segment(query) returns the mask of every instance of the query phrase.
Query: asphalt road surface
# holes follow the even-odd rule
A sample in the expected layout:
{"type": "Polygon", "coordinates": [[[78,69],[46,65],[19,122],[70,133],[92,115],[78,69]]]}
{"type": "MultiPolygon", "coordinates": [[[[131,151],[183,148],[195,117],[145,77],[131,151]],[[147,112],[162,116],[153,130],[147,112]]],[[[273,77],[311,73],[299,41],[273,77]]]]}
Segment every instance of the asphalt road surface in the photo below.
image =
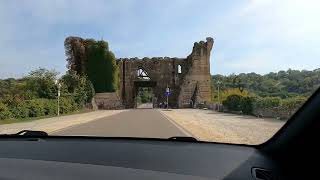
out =
{"type": "Polygon", "coordinates": [[[53,135],[66,135],[93,136],[116,137],[137,137],[160,138],[168,138],[174,136],[188,136],[186,132],[163,115],[158,110],[154,109],[133,109],[133,110],[122,112],[118,114],[103,118],[92,121],[84,124],[78,125],[60,130],[54,133],[53,135]]]}

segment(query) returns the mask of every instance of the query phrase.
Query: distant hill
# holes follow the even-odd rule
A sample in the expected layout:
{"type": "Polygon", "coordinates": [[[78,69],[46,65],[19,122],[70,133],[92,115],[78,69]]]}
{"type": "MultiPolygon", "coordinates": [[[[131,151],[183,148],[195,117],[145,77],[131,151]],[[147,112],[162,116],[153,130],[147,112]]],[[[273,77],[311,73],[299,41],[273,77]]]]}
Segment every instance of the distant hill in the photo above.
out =
{"type": "Polygon", "coordinates": [[[263,75],[258,74],[253,72],[251,73],[241,73],[237,75],[233,74],[225,76],[226,75],[212,75],[212,83],[213,89],[215,92],[218,86],[218,82],[220,82],[220,89],[224,90],[232,88],[241,88],[262,97],[271,96],[275,96],[283,98],[291,97],[300,95],[301,96],[310,96],[320,85],[320,70],[319,68],[312,71],[302,70],[302,71],[290,69],[286,71],[273,72],[263,75]]]}

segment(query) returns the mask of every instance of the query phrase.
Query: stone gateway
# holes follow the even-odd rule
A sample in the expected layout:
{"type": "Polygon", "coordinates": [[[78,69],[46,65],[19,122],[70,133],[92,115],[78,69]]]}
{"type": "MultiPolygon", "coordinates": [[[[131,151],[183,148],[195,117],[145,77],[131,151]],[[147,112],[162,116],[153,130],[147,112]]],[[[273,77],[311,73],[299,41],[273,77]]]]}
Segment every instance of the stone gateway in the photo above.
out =
{"type": "Polygon", "coordinates": [[[119,96],[123,106],[127,108],[132,108],[136,107],[136,99],[138,91],[140,87],[148,87],[153,89],[154,98],[153,99],[153,106],[158,107],[159,103],[166,102],[165,92],[167,87],[170,87],[171,94],[169,97],[169,106],[173,108],[198,107],[206,104],[211,100],[210,75],[210,54],[214,41],[211,37],[206,38],[206,42],[202,41],[194,43],[193,49],[190,55],[185,58],[178,58],[160,57],[148,58],[146,57],[141,59],[135,58],[122,58],[118,59],[118,63],[120,71],[120,85],[119,96]]]}

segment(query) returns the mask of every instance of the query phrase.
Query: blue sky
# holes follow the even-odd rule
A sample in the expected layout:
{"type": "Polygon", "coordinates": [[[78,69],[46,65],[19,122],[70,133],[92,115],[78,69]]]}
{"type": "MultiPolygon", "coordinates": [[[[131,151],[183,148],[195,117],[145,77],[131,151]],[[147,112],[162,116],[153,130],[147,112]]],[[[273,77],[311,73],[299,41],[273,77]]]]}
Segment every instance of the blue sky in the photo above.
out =
{"type": "Polygon", "coordinates": [[[124,57],[151,57],[156,56],[185,57],[190,54],[194,42],[202,40],[209,36],[215,38],[215,43],[211,58],[211,74],[226,74],[248,72],[266,73],[273,71],[292,69],[304,69],[311,70],[320,67],[320,53],[319,48],[320,34],[320,1],[314,0],[295,1],[291,0],[236,0],[232,1],[196,0],[125,0],[121,1],[93,0],[0,0],[0,78],[25,76],[31,70],[40,67],[55,69],[63,74],[66,69],[65,53],[63,43],[66,36],[79,36],[85,38],[103,39],[108,41],[110,48],[115,54],[117,58],[124,57]]]}

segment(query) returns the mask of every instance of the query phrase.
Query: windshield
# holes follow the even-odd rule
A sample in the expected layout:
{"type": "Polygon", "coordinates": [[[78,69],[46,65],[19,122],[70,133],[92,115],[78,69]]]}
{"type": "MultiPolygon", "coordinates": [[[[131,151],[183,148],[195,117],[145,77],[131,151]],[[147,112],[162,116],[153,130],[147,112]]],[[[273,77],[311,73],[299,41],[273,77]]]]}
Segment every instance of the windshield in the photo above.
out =
{"type": "Polygon", "coordinates": [[[278,1],[274,2],[261,0],[225,1],[91,1],[45,1],[41,0],[21,1],[0,1],[0,134],[12,134],[25,130],[46,131],[49,135],[64,136],[135,137],[149,138],[192,137],[200,141],[246,144],[260,144],[270,139],[303,104],[320,85],[320,54],[318,47],[320,27],[318,21],[320,14],[318,1],[278,1]]]}

